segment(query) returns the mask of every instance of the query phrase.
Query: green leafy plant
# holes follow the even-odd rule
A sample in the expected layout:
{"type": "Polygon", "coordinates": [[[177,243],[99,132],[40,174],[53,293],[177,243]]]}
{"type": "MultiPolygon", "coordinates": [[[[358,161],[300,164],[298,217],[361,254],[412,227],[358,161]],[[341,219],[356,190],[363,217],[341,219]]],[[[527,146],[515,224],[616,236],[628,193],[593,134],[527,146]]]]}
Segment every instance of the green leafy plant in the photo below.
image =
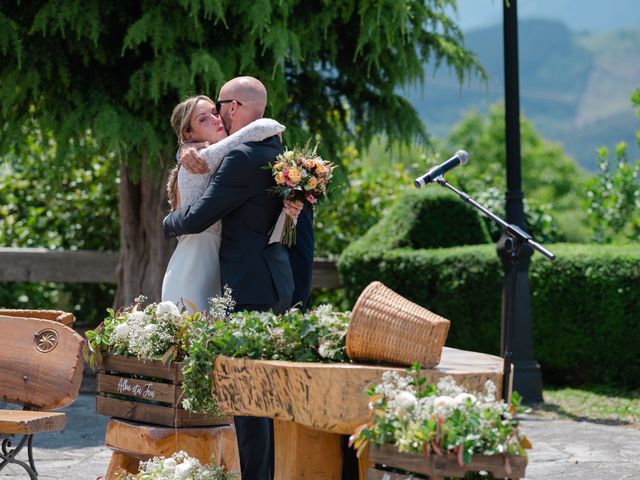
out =
{"type": "MultiPolygon", "coordinates": [[[[184,394],[183,406],[186,410],[205,413],[216,416],[220,414],[215,398],[211,394],[214,359],[219,355],[256,359],[285,360],[301,362],[347,362],[345,340],[349,314],[334,311],[332,305],[322,305],[305,314],[294,308],[279,316],[271,312],[243,311],[231,314],[226,318],[211,322],[205,316],[195,322],[189,332],[189,347],[183,370],[184,376],[183,390],[184,394]]],[[[216,299],[219,306],[225,300],[216,299]]]]}
{"type": "Polygon", "coordinates": [[[616,146],[614,163],[607,148],[603,147],[599,149],[598,175],[584,183],[587,194],[588,219],[593,231],[593,241],[597,243],[610,243],[614,241],[636,241],[640,236],[640,160],[630,163],[627,158],[627,145],[623,141],[616,146]]]}
{"type": "Polygon", "coordinates": [[[456,384],[452,377],[444,377],[436,384],[429,384],[420,374],[420,367],[416,365],[404,376],[392,371],[383,373],[383,382],[367,391],[370,398],[371,421],[358,428],[351,439],[360,454],[368,443],[377,446],[388,444],[396,446],[400,452],[417,453],[423,455],[433,455],[456,454],[460,465],[470,463],[474,454],[491,455],[505,454],[526,456],[525,448],[531,448],[530,442],[519,430],[519,421],[515,415],[525,411],[520,405],[520,396],[514,393],[509,404],[495,398],[496,390],[492,381],[487,381],[484,393],[471,393],[456,384]]]}

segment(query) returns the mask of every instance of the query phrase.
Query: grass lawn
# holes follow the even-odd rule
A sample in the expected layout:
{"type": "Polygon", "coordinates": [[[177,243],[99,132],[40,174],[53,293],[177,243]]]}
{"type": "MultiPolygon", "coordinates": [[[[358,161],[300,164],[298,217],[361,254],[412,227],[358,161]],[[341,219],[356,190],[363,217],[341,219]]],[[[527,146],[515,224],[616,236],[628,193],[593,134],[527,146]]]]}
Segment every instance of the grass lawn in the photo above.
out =
{"type": "Polygon", "coordinates": [[[625,426],[640,429],[640,390],[628,391],[605,386],[594,386],[592,387],[570,388],[546,388],[543,393],[545,403],[534,407],[532,413],[545,417],[561,418],[579,421],[585,421],[604,424],[625,426]]]}

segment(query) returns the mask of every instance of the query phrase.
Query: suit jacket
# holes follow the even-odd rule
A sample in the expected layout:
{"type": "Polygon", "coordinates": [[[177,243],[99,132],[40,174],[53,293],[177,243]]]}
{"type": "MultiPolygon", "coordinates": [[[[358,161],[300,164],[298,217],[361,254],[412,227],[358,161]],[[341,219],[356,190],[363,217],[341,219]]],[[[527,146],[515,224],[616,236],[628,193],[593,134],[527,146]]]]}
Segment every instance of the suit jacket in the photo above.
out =
{"type": "Polygon", "coordinates": [[[275,185],[269,166],[282,151],[281,143],[276,136],[264,141],[245,143],[228,153],[200,199],[191,205],[170,214],[163,221],[165,237],[170,238],[185,234],[200,233],[222,218],[222,239],[220,252],[221,282],[230,286],[233,291],[232,296],[239,305],[290,305],[293,288],[293,276],[286,249],[280,243],[268,244],[269,230],[273,227],[282,208],[282,199],[267,190],[275,185]]]}

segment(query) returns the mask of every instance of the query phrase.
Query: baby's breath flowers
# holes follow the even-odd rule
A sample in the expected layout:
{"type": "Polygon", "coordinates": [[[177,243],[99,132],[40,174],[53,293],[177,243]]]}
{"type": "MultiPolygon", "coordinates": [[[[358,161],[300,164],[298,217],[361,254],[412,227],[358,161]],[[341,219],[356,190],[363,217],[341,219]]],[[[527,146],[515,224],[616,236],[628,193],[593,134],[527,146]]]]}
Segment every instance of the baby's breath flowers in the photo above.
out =
{"type": "Polygon", "coordinates": [[[145,297],[140,295],[132,306],[116,311],[107,308],[108,315],[97,329],[85,332],[88,340],[85,353],[92,368],[100,357],[101,352],[106,352],[135,357],[146,360],[156,360],[169,357],[174,360],[182,360],[186,352],[185,347],[187,329],[194,316],[180,311],[174,303],[169,301],[150,304],[144,308],[145,297]]]}
{"type": "Polygon", "coordinates": [[[452,377],[443,377],[436,385],[427,383],[420,375],[420,367],[414,367],[406,377],[395,372],[384,372],[382,383],[369,390],[371,422],[359,427],[350,439],[360,453],[368,443],[378,446],[389,444],[397,447],[398,451],[428,455],[456,454],[460,463],[470,463],[473,454],[492,455],[501,454],[526,455],[525,449],[531,446],[527,439],[519,430],[519,423],[514,414],[522,411],[519,394],[513,393],[510,405],[497,399],[495,385],[490,381],[486,382],[484,392],[469,392],[454,381],[452,377]]]}
{"type": "Polygon", "coordinates": [[[119,475],[118,480],[233,480],[239,478],[235,472],[226,472],[223,467],[220,467],[213,464],[209,465],[203,465],[195,458],[191,457],[183,451],[175,452],[171,457],[155,457],[145,462],[141,462],[140,467],[140,472],[134,475],[124,472],[119,475]]]}

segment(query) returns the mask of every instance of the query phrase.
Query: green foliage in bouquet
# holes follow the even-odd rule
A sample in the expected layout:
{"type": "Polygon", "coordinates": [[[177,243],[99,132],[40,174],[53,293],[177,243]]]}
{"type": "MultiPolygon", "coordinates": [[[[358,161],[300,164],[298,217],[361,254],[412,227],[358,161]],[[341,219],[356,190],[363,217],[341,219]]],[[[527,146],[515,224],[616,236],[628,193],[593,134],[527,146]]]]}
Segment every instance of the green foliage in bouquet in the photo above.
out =
{"type": "Polygon", "coordinates": [[[213,458],[210,465],[203,465],[196,459],[190,456],[182,450],[167,458],[163,457],[155,457],[145,462],[141,462],[139,474],[132,475],[124,472],[118,476],[118,480],[235,480],[239,476],[234,472],[226,472],[223,467],[217,466],[213,463],[213,458]]]}
{"type": "Polygon", "coordinates": [[[394,372],[385,372],[382,383],[372,388],[367,392],[370,397],[371,421],[358,428],[351,439],[360,454],[368,443],[378,446],[388,444],[396,446],[399,451],[424,455],[443,455],[448,453],[457,455],[459,464],[470,464],[473,454],[490,455],[508,454],[526,456],[525,448],[532,448],[528,440],[519,430],[519,422],[514,414],[523,412],[518,394],[514,392],[510,404],[495,398],[495,386],[491,381],[487,381],[484,394],[472,393],[457,385],[451,377],[443,377],[436,385],[427,383],[425,378],[420,376],[420,366],[414,366],[406,377],[394,372]]]}
{"type": "Polygon", "coordinates": [[[216,402],[211,394],[214,357],[221,355],[254,359],[285,360],[301,362],[347,362],[345,340],[349,317],[348,313],[333,311],[332,305],[323,305],[304,314],[295,308],[279,316],[271,312],[247,311],[223,314],[230,311],[231,293],[227,288],[224,296],[211,300],[211,317],[218,319],[214,321],[204,317],[194,322],[189,332],[189,348],[183,371],[184,408],[189,411],[205,413],[213,416],[221,415],[216,402]]]}

